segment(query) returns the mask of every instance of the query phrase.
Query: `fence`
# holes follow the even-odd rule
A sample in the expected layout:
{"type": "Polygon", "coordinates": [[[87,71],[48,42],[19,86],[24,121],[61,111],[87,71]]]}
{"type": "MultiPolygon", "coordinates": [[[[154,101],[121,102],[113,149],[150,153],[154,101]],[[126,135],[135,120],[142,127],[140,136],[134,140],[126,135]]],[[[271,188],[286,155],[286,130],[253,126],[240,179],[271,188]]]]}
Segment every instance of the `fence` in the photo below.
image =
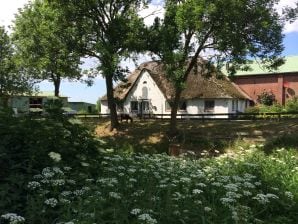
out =
{"type": "MultiPolygon", "coordinates": [[[[274,119],[278,120],[285,119],[297,119],[298,117],[298,112],[284,112],[280,113],[233,113],[201,114],[177,114],[177,119],[185,119],[192,120],[190,119],[199,120],[251,120],[274,119]]],[[[135,116],[139,118],[144,120],[149,119],[159,119],[163,120],[170,119],[171,114],[144,114],[135,116]]],[[[110,114],[78,114],[74,115],[71,115],[77,118],[106,118],[110,116],[110,114]]]]}

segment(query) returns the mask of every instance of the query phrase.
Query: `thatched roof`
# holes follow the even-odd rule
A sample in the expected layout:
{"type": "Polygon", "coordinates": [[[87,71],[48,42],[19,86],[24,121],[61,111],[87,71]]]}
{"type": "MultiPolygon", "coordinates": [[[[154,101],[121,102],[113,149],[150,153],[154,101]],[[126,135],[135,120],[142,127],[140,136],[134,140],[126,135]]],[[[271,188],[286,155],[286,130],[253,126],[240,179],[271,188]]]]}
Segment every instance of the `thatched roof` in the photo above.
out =
{"type": "MultiPolygon", "coordinates": [[[[209,98],[209,99],[226,98],[246,99],[250,99],[241,89],[229,80],[226,76],[213,73],[209,74],[199,65],[202,61],[197,63],[199,64],[191,71],[188,77],[185,88],[182,93],[181,98],[184,99],[209,98]]],[[[124,100],[129,93],[132,88],[143,71],[148,71],[148,72],[166,98],[171,99],[174,95],[175,90],[172,82],[166,77],[164,67],[162,63],[158,61],[152,61],[150,62],[146,62],[142,64],[134,71],[127,77],[127,82],[121,83],[114,88],[114,97],[118,100],[124,100]]],[[[101,100],[108,100],[106,95],[101,98],[101,100]]]]}

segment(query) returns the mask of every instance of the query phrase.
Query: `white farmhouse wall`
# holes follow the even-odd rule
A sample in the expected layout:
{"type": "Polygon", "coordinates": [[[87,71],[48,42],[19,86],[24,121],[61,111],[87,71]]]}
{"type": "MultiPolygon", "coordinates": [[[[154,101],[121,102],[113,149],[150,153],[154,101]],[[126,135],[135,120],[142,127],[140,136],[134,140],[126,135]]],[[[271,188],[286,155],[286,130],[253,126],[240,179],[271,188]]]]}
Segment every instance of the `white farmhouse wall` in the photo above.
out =
{"type": "Polygon", "coordinates": [[[147,71],[143,71],[140,75],[138,79],[130,91],[124,103],[124,112],[127,113],[131,113],[130,102],[132,101],[136,101],[144,99],[149,99],[149,103],[150,111],[154,114],[158,114],[165,113],[165,101],[166,101],[165,97],[147,71]],[[147,94],[144,90],[144,88],[147,88],[147,94]]]}
{"type": "Polygon", "coordinates": [[[234,99],[230,99],[229,102],[228,108],[229,107],[228,113],[244,112],[245,112],[246,107],[247,103],[245,102],[248,100],[234,99]],[[235,104],[237,105],[237,107],[236,105],[233,111],[233,100],[238,102],[235,104]]]}
{"type": "Polygon", "coordinates": [[[101,113],[104,114],[109,114],[110,112],[109,108],[108,107],[108,102],[106,100],[102,100],[101,103],[101,113]]]}
{"type": "MultiPolygon", "coordinates": [[[[139,76],[130,91],[125,100],[123,104],[123,112],[132,114],[135,113],[139,113],[136,111],[131,111],[131,101],[136,101],[140,102],[143,100],[149,100],[149,109],[150,113],[167,115],[169,118],[171,111],[166,109],[166,98],[148,72],[149,71],[144,70],[139,76]]],[[[178,110],[177,114],[207,114],[233,113],[237,112],[232,110],[232,103],[234,99],[194,99],[190,100],[186,100],[186,111],[180,111],[178,110]],[[214,112],[205,112],[205,100],[214,100],[214,112]]],[[[237,111],[244,112],[246,105],[246,100],[238,100],[238,106],[237,111]]],[[[108,108],[107,101],[101,101],[101,113],[110,113],[110,110],[108,108]]],[[[227,115],[219,115],[215,118],[227,118],[227,115]]]]}

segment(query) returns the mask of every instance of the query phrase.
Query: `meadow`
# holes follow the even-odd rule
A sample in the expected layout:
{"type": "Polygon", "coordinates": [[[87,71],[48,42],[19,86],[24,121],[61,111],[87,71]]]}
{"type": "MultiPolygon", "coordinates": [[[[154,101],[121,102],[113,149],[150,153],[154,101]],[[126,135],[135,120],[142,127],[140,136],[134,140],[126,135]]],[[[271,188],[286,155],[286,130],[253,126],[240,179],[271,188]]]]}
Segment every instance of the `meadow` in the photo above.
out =
{"type": "MultiPolygon", "coordinates": [[[[298,223],[298,157],[295,133],[286,133],[264,142],[240,142],[239,137],[234,144],[230,144],[228,149],[222,148],[222,152],[212,148],[212,154],[207,150],[200,151],[199,158],[195,152],[187,151],[178,157],[169,156],[165,153],[153,153],[135,152],[132,148],[125,150],[112,146],[112,141],[123,140],[119,133],[110,134],[111,141],[98,137],[76,121],[50,119],[46,120],[7,119],[1,123],[2,128],[1,157],[7,163],[1,163],[1,172],[0,193],[1,198],[0,223],[38,223],[42,224],[53,223],[67,224],[78,223],[86,224],[99,223],[120,224],[190,223],[298,223]],[[33,142],[39,132],[39,136],[38,141],[33,142]],[[32,143],[26,143],[29,138],[32,143]],[[23,155],[23,159],[16,155],[23,155]],[[14,131],[18,126],[18,132],[14,131]],[[24,171],[24,160],[26,167],[24,171]]],[[[203,124],[212,132],[217,124],[212,122],[203,124]]],[[[281,127],[290,125],[281,123],[275,127],[281,127]]],[[[129,126],[123,125],[123,130],[130,130],[129,126]]],[[[246,132],[254,131],[246,127],[246,132]]]]}

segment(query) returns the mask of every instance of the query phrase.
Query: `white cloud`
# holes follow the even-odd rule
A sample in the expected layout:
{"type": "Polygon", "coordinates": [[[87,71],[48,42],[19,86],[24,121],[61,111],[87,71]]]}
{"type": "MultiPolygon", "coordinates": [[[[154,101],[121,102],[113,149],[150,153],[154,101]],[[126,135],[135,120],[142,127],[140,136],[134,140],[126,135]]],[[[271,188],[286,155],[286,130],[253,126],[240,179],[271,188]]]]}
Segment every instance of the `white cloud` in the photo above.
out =
{"type": "Polygon", "coordinates": [[[163,18],[164,14],[164,9],[162,3],[164,1],[160,0],[162,1],[154,1],[154,4],[149,4],[147,8],[143,9],[139,12],[139,15],[143,18],[146,25],[148,25],[148,26],[153,24],[154,20],[156,17],[163,18]]]}
{"type": "MultiPolygon", "coordinates": [[[[277,10],[281,15],[283,8],[288,7],[295,7],[296,1],[297,0],[280,0],[279,4],[276,7],[277,10]]],[[[284,32],[286,34],[294,32],[298,32],[298,20],[297,20],[292,23],[287,22],[285,25],[283,33],[284,32]]]]}
{"type": "Polygon", "coordinates": [[[18,11],[18,9],[23,7],[25,4],[29,2],[29,0],[1,0],[0,13],[0,25],[3,26],[7,27],[10,25],[12,25],[12,21],[14,20],[15,15],[18,11]]]}

